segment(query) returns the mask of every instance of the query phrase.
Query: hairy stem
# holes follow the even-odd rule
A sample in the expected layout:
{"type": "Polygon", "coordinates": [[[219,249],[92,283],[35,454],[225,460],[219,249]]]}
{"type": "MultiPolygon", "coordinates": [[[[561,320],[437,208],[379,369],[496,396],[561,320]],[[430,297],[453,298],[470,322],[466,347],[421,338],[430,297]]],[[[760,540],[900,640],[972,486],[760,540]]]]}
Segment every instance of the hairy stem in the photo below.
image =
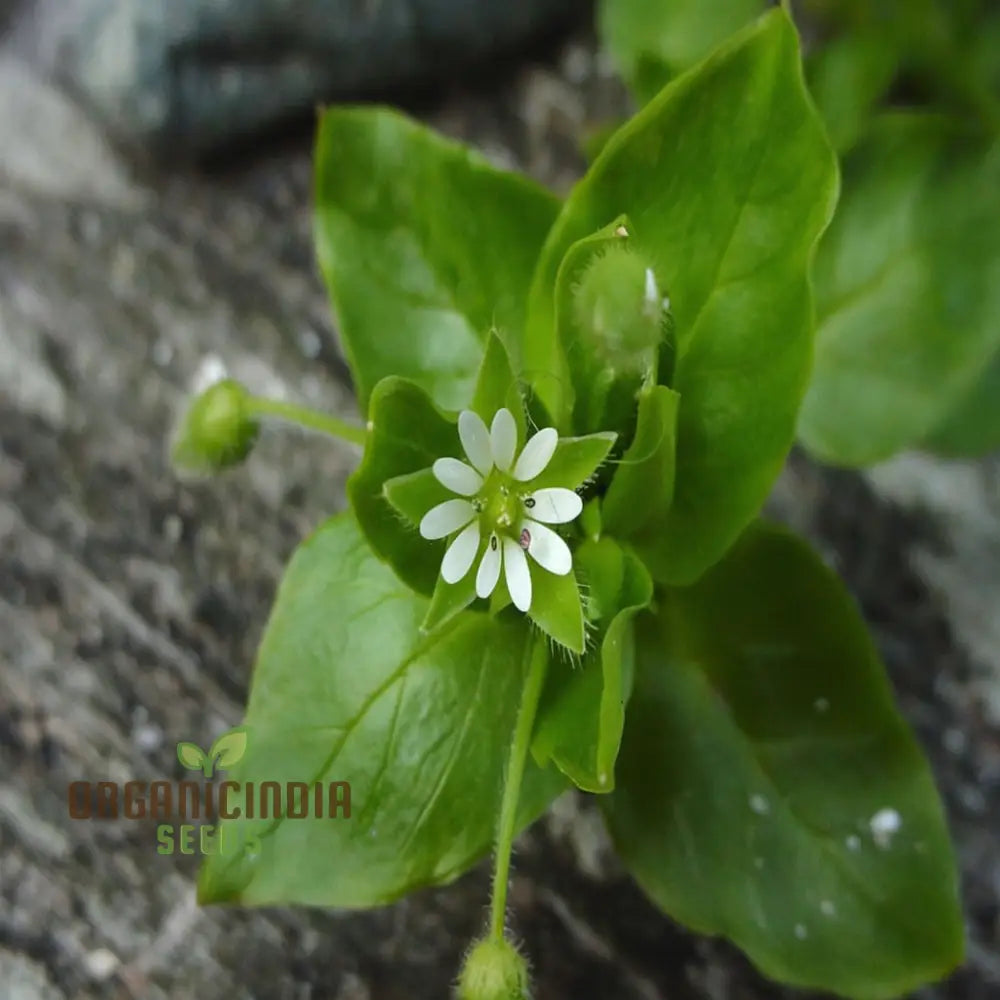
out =
{"type": "Polygon", "coordinates": [[[251,397],[249,401],[250,410],[253,415],[263,417],[275,417],[331,436],[360,446],[364,445],[366,438],[365,428],[342,420],[336,417],[292,403],[259,397],[251,397]]]}
{"type": "Polygon", "coordinates": [[[502,940],[504,936],[510,861],[522,781],[538,705],[548,665],[548,652],[544,642],[532,638],[529,664],[509,755],[498,826],[492,889],[490,934],[495,940],[502,940]]]}

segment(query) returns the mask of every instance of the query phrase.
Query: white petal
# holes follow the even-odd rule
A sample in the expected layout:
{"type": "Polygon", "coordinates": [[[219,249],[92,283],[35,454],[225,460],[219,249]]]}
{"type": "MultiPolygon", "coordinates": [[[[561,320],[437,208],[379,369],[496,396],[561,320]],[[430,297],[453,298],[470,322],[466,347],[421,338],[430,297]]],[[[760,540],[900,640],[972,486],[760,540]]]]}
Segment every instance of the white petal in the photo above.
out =
{"type": "Polygon", "coordinates": [[[473,521],[456,537],[447,550],[441,564],[441,576],[449,584],[455,584],[465,577],[472,565],[478,550],[480,537],[478,521],[473,521]]]}
{"type": "Polygon", "coordinates": [[[508,409],[502,407],[494,416],[491,429],[491,449],[493,461],[497,468],[504,472],[508,471],[513,461],[517,443],[517,427],[514,417],[508,409]]]}
{"type": "Polygon", "coordinates": [[[538,522],[526,520],[523,526],[530,534],[529,553],[543,568],[556,575],[562,576],[570,572],[572,565],[571,552],[563,539],[553,530],[538,522]]]}
{"type": "Polygon", "coordinates": [[[489,541],[479,566],[476,579],[476,592],[479,598],[484,598],[490,596],[495,588],[499,578],[502,561],[502,552],[499,540],[495,533],[490,536],[489,541]]]}
{"type": "Polygon", "coordinates": [[[550,461],[558,443],[558,433],[554,427],[540,430],[528,440],[515,465],[513,473],[514,478],[520,481],[528,481],[534,478],[543,471],[550,461]]]}
{"type": "Polygon", "coordinates": [[[503,541],[503,561],[507,586],[514,605],[523,612],[529,611],[532,595],[532,585],[526,557],[519,543],[513,539],[505,537],[503,541]]]}
{"type": "Polygon", "coordinates": [[[547,488],[536,491],[524,500],[524,505],[529,510],[531,519],[549,524],[558,524],[570,522],[581,513],[583,504],[578,494],[566,488],[547,488]]]}
{"type": "Polygon", "coordinates": [[[420,533],[424,538],[432,540],[446,537],[465,525],[475,516],[475,510],[470,501],[455,499],[446,501],[434,507],[424,515],[419,526],[420,533]]]}
{"type": "Polygon", "coordinates": [[[483,479],[478,472],[463,462],[453,458],[442,458],[435,461],[432,467],[433,474],[440,483],[450,490],[462,496],[470,496],[476,493],[482,487],[483,479]]]}
{"type": "Polygon", "coordinates": [[[483,420],[473,411],[465,410],[460,413],[458,420],[458,429],[461,442],[466,454],[473,466],[484,476],[489,474],[493,466],[489,433],[483,420]]]}

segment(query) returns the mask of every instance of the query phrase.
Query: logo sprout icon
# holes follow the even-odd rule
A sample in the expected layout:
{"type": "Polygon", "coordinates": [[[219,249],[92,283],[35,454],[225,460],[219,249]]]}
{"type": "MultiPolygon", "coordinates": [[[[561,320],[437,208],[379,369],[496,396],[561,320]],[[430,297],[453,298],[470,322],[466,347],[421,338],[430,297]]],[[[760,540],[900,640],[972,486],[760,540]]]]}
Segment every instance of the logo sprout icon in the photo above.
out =
{"type": "Polygon", "coordinates": [[[441,574],[446,583],[454,584],[465,578],[482,550],[476,577],[476,594],[482,599],[493,593],[503,569],[511,600],[520,611],[528,612],[532,599],[532,583],[525,552],[543,569],[562,577],[572,569],[572,555],[564,540],[547,525],[571,522],[582,510],[582,500],[573,489],[559,487],[532,489],[531,484],[547,467],[558,445],[558,432],[549,426],[536,432],[517,456],[518,433],[515,419],[508,409],[497,410],[490,429],[474,411],[462,411],[458,419],[459,436],[469,464],[453,457],[439,458],[431,468],[437,481],[461,498],[448,500],[427,511],[418,527],[423,538],[434,540],[454,536],[442,559],[441,574]]]}
{"type": "Polygon", "coordinates": [[[228,769],[237,763],[245,754],[247,743],[247,734],[244,727],[237,727],[222,734],[215,740],[207,754],[196,744],[189,742],[182,742],[177,745],[177,758],[187,770],[201,770],[206,779],[212,779],[214,769],[228,769]]]}

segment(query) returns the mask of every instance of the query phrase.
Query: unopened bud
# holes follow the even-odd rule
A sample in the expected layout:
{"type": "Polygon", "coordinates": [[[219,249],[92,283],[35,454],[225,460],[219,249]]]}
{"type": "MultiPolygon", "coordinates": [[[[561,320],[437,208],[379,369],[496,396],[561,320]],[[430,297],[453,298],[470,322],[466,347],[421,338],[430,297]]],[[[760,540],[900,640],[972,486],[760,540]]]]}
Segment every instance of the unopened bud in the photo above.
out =
{"type": "Polygon", "coordinates": [[[663,339],[665,327],[665,301],[652,267],[631,247],[623,241],[608,244],[591,259],[580,278],[574,296],[575,324],[582,335],[588,337],[599,355],[604,361],[618,370],[636,369],[648,364],[651,352],[663,339]]]}
{"type": "Polygon", "coordinates": [[[172,445],[171,456],[173,463],[182,470],[197,472],[214,472],[241,463],[252,450],[259,432],[259,424],[251,410],[249,394],[241,384],[231,379],[224,379],[210,386],[192,401],[182,421],[172,445]]]}
{"type": "Polygon", "coordinates": [[[527,963],[514,946],[505,939],[486,938],[476,943],[467,954],[457,987],[457,1000],[530,1000],[529,979],[527,963]]]}

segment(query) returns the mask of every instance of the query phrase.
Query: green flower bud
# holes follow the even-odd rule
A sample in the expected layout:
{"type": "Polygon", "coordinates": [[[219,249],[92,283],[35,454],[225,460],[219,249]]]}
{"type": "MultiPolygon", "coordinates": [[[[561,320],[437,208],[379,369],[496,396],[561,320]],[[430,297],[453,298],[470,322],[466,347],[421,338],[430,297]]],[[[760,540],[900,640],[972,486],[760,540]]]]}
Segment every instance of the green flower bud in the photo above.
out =
{"type": "Polygon", "coordinates": [[[457,1000],[530,1000],[528,967],[525,960],[511,943],[504,939],[485,938],[476,943],[468,953],[458,982],[457,1000]]]}
{"type": "Polygon", "coordinates": [[[259,423],[252,412],[249,395],[241,384],[231,379],[225,379],[212,385],[193,400],[182,421],[172,445],[171,456],[174,465],[182,470],[202,473],[218,471],[238,464],[245,460],[255,444],[259,431],[259,423]]]}
{"type": "Polygon", "coordinates": [[[618,371],[636,370],[649,366],[651,353],[663,339],[666,327],[667,305],[653,270],[624,238],[608,243],[591,258],[579,279],[574,298],[575,324],[581,335],[587,337],[602,360],[618,371]]]}

